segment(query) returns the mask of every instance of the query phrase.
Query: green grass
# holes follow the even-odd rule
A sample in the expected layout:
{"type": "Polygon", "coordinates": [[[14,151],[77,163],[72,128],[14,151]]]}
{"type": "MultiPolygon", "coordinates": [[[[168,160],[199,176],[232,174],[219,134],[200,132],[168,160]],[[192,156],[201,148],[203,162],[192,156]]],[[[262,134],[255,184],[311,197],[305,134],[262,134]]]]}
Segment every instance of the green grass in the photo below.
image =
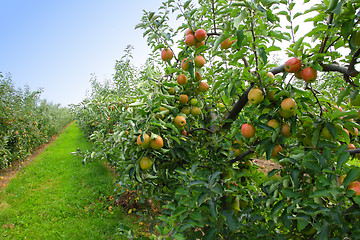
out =
{"type": "Polygon", "coordinates": [[[57,140],[36,158],[33,163],[24,168],[8,185],[6,189],[0,192],[0,239],[122,239],[114,236],[117,228],[121,223],[132,227],[135,231],[137,227],[136,221],[124,215],[120,209],[115,208],[111,211],[106,208],[110,205],[105,198],[113,194],[114,178],[103,163],[96,162],[83,166],[81,162],[81,158],[71,155],[77,148],[86,149],[90,147],[77,126],[74,122],[59,136],[57,140]]]}

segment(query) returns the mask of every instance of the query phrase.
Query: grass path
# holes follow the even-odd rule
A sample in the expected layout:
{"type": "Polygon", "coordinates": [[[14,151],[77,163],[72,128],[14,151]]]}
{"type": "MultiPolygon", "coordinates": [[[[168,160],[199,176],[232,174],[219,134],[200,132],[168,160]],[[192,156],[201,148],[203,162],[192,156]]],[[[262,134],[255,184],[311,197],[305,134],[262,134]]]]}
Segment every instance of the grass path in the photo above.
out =
{"type": "Polygon", "coordinates": [[[0,192],[0,239],[122,239],[114,237],[117,227],[121,223],[131,225],[132,220],[122,215],[121,211],[115,208],[110,212],[105,198],[112,194],[114,185],[114,178],[104,164],[95,162],[84,167],[81,163],[81,159],[70,154],[78,148],[83,149],[90,148],[77,125],[73,122],[58,138],[29,165],[19,172],[16,177],[11,180],[7,187],[0,192]]]}

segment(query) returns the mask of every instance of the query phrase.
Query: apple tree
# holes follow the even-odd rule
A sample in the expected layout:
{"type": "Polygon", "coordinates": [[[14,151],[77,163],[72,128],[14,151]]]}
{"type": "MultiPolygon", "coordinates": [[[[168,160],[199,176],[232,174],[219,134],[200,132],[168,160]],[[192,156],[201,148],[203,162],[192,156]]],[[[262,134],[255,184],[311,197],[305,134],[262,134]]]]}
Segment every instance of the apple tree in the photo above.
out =
{"type": "Polygon", "coordinates": [[[358,64],[360,31],[359,27],[360,5],[357,1],[293,1],[289,0],[219,1],[209,0],[185,2],[170,0],[164,2],[157,12],[144,12],[143,18],[136,28],[142,29],[154,54],[142,69],[127,69],[128,61],[118,62],[111,94],[94,97],[86,106],[102,124],[91,136],[99,150],[92,153],[109,160],[120,172],[120,183],[129,184],[141,193],[141,201],[150,203],[151,209],[161,205],[160,216],[152,221],[150,229],[161,237],[172,239],[246,239],[250,238],[277,239],[359,239],[360,168],[347,163],[360,152],[358,141],[359,118],[358,109],[360,105],[358,64]],[[259,172],[255,159],[272,160],[279,165],[266,176],[259,172]],[[170,25],[175,22],[180,24],[175,28],[170,25]]]}

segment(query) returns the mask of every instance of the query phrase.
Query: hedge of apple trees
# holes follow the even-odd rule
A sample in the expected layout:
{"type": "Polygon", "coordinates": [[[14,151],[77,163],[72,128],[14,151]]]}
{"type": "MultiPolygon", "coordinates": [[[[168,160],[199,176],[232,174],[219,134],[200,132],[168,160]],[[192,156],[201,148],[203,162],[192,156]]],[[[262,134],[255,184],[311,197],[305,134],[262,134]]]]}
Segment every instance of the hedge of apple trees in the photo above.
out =
{"type": "Polygon", "coordinates": [[[140,23],[135,28],[143,30],[153,54],[142,69],[132,67],[130,47],[122,59],[116,63],[114,80],[105,84],[93,83],[93,94],[78,107],[78,120],[94,144],[94,150],[86,158],[106,158],[119,172],[119,184],[138,190],[140,201],[146,203],[149,209],[158,210],[159,216],[151,220],[150,231],[162,239],[360,239],[360,188],[360,168],[349,164],[359,154],[358,131],[360,127],[358,109],[360,105],[358,64],[360,40],[360,2],[352,0],[294,1],[290,0],[186,1],[163,1],[157,12],[145,11],[140,23]],[[266,176],[259,172],[254,159],[269,159],[280,165],[266,176]]]}
{"type": "Polygon", "coordinates": [[[42,144],[47,142],[51,137],[55,135],[67,124],[73,119],[73,113],[68,109],[49,103],[45,100],[40,100],[41,91],[31,91],[28,86],[23,89],[16,89],[12,81],[11,75],[4,76],[0,74],[0,169],[9,166],[15,160],[22,160],[27,157],[30,152],[42,144]]]}

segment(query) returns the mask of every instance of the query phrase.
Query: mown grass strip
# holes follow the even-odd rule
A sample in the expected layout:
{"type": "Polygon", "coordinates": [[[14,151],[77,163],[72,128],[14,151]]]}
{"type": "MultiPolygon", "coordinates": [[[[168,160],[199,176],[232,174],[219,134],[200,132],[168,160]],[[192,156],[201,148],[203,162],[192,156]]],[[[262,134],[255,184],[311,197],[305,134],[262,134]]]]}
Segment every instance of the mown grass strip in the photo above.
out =
{"type": "Polygon", "coordinates": [[[115,237],[117,227],[122,223],[135,228],[134,219],[130,219],[122,214],[121,210],[113,207],[110,211],[106,197],[113,193],[114,179],[105,165],[99,162],[93,162],[85,167],[81,164],[81,159],[70,154],[78,148],[83,149],[90,148],[89,144],[83,136],[81,131],[74,122],[59,136],[57,140],[36,158],[33,163],[23,169],[9,184],[6,189],[0,191],[0,239],[122,239],[115,237]]]}

